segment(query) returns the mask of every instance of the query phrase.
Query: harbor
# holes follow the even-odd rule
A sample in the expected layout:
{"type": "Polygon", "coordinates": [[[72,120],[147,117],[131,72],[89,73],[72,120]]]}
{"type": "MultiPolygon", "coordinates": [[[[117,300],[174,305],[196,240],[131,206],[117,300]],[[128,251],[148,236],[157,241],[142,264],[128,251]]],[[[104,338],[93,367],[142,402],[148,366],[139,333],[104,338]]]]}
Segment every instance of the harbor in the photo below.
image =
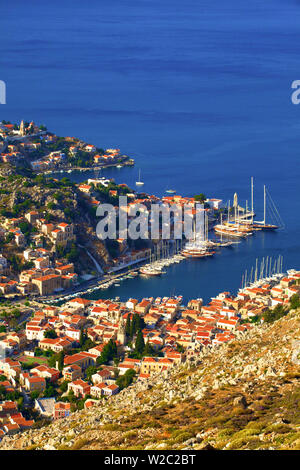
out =
{"type": "MultiPolygon", "coordinates": [[[[192,238],[187,240],[162,240],[152,248],[149,258],[143,258],[130,262],[111,267],[107,273],[96,277],[73,288],[66,292],[62,292],[45,299],[49,303],[59,303],[81,295],[87,295],[92,298],[102,296],[120,297],[119,292],[126,292],[126,286],[134,287],[140,285],[144,293],[147,282],[151,286],[156,285],[161,292],[161,286],[165,286],[169,292],[172,288],[177,294],[185,294],[179,289],[185,284],[185,280],[189,277],[189,271],[195,272],[195,277],[200,279],[208,270],[217,280],[221,272],[226,271],[228,261],[232,269],[236,262],[239,269],[237,273],[240,278],[240,267],[249,263],[244,263],[243,259],[248,256],[255,257],[255,250],[261,251],[257,247],[262,246],[267,250],[272,249],[272,244],[285,233],[281,230],[284,225],[274,203],[269,194],[265,185],[263,185],[263,221],[256,220],[256,210],[254,206],[254,179],[251,178],[250,198],[251,204],[249,209],[247,199],[244,207],[239,205],[237,192],[234,194],[232,207],[229,200],[220,213],[219,217],[213,224],[209,222],[209,218],[204,211],[203,224],[197,234],[194,226],[192,238]],[[272,213],[277,223],[269,223],[268,195],[271,201],[272,213]],[[241,256],[240,265],[236,256],[241,256]],[[223,267],[223,259],[228,260],[223,267]],[[172,276],[176,277],[176,282],[172,281],[172,276]]],[[[140,170],[138,182],[142,183],[140,170]]],[[[235,287],[239,288],[241,284],[235,283],[235,287]]]]}

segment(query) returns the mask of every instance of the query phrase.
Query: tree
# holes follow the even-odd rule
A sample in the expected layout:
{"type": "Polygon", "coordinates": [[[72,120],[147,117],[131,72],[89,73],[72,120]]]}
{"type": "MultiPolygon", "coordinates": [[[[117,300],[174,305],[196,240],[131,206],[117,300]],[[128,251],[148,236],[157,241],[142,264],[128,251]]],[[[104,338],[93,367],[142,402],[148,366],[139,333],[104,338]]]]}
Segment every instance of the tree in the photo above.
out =
{"type": "Polygon", "coordinates": [[[143,352],[143,356],[150,356],[155,355],[155,352],[153,348],[149,342],[148,340],[146,344],[143,352]]]}
{"type": "Polygon", "coordinates": [[[201,193],[199,194],[194,196],[194,200],[203,204],[205,201],[207,199],[205,194],[201,193]]]}
{"type": "Polygon", "coordinates": [[[141,331],[144,327],[144,321],[136,312],[133,316],[131,323],[130,336],[133,337],[136,332],[140,329],[141,331]]]}
{"type": "Polygon", "coordinates": [[[89,380],[91,380],[92,375],[93,375],[97,372],[97,368],[94,366],[90,366],[86,369],[85,374],[86,372],[86,378],[89,380]]]}
{"type": "Polygon", "coordinates": [[[60,372],[63,370],[64,364],[64,352],[62,351],[60,351],[57,356],[58,368],[60,372]]]}
{"type": "Polygon", "coordinates": [[[52,386],[54,385],[49,385],[45,390],[43,396],[46,398],[56,397],[55,396],[57,393],[54,387],[52,386]]]}
{"type": "Polygon", "coordinates": [[[76,398],[73,390],[71,388],[67,396],[68,397],[68,401],[71,403],[74,403],[76,400],[76,398]]]}
{"type": "Polygon", "coordinates": [[[142,355],[144,351],[145,347],[145,344],[143,335],[141,330],[139,329],[137,333],[135,344],[135,353],[139,354],[137,355],[142,355]]]}
{"type": "Polygon", "coordinates": [[[37,347],[36,347],[34,351],[34,355],[38,357],[43,355],[43,350],[41,348],[37,347]]]}
{"type": "Polygon", "coordinates": [[[300,299],[298,294],[294,294],[290,299],[290,305],[291,309],[296,309],[300,307],[300,299]]]}
{"type": "Polygon", "coordinates": [[[45,331],[44,336],[44,337],[49,339],[53,339],[57,338],[57,335],[54,329],[49,330],[45,331]]]}
{"type": "Polygon", "coordinates": [[[267,323],[271,323],[279,319],[287,314],[287,312],[283,306],[279,304],[277,304],[275,308],[271,310],[272,309],[267,309],[264,313],[264,321],[267,323]]]}
{"type": "Polygon", "coordinates": [[[61,392],[64,393],[67,391],[68,387],[68,385],[69,381],[66,381],[65,379],[65,381],[61,383],[60,388],[61,392]]]}
{"type": "Polygon", "coordinates": [[[131,337],[131,324],[130,315],[128,314],[126,322],[125,331],[127,337],[131,337]]]}
{"type": "Polygon", "coordinates": [[[117,357],[117,348],[116,344],[113,340],[109,340],[109,342],[104,346],[101,354],[97,359],[97,365],[105,364],[116,357],[117,357]]]}
{"type": "Polygon", "coordinates": [[[34,400],[38,398],[39,397],[39,393],[41,393],[37,390],[36,390],[30,393],[30,395],[32,400],[34,400]]]}
{"type": "Polygon", "coordinates": [[[78,249],[74,243],[71,246],[71,247],[70,251],[66,254],[66,258],[71,262],[75,262],[77,259],[78,261],[79,253],[78,249]]]}
{"type": "Polygon", "coordinates": [[[80,347],[82,347],[84,343],[85,339],[85,336],[83,328],[81,328],[80,331],[80,337],[79,341],[80,347]]]}
{"type": "Polygon", "coordinates": [[[118,377],[116,381],[117,386],[122,390],[123,389],[129,386],[132,382],[134,377],[135,377],[136,373],[134,369],[128,369],[124,375],[118,377]]]}

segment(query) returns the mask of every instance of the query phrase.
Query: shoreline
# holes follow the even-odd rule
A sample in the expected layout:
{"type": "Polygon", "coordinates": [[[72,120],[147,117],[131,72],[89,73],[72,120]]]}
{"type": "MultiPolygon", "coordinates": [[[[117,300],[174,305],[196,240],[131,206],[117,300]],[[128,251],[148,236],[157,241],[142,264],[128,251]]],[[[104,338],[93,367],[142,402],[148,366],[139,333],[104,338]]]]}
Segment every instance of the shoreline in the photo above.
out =
{"type": "Polygon", "coordinates": [[[76,171],[80,172],[89,171],[100,171],[103,169],[120,166],[122,167],[127,166],[134,166],[136,162],[132,159],[128,160],[123,161],[125,162],[120,162],[112,163],[104,165],[88,167],[64,167],[60,167],[60,168],[47,171],[39,171],[34,173],[39,174],[49,175],[59,173],[71,173],[76,171]]]}

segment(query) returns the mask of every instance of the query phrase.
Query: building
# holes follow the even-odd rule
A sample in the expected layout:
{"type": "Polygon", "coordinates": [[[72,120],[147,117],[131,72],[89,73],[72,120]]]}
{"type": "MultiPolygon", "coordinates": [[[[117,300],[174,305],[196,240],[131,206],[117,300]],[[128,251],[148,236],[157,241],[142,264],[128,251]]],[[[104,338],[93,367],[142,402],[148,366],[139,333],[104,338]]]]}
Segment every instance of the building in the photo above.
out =
{"type": "Polygon", "coordinates": [[[43,296],[52,294],[55,291],[61,289],[61,282],[62,284],[61,276],[57,274],[50,274],[48,275],[43,276],[33,279],[32,278],[32,283],[37,286],[40,295],[43,296]]]}
{"type": "Polygon", "coordinates": [[[86,382],[81,379],[78,379],[68,384],[68,393],[71,391],[73,391],[75,396],[80,397],[84,397],[90,393],[90,390],[91,386],[86,382]]]}
{"type": "Polygon", "coordinates": [[[55,398],[41,398],[35,400],[35,404],[34,409],[36,409],[42,417],[48,418],[53,416],[55,402],[55,398]]]}
{"type": "Polygon", "coordinates": [[[160,372],[164,369],[168,368],[173,367],[174,363],[173,360],[166,358],[148,357],[144,357],[141,366],[141,374],[148,374],[152,375],[160,372]]]}
{"type": "Polygon", "coordinates": [[[41,392],[45,390],[46,386],[46,381],[44,378],[36,376],[30,376],[25,378],[24,386],[27,391],[30,392],[37,391],[41,392]]]}
{"type": "Polygon", "coordinates": [[[66,402],[56,402],[54,405],[53,413],[53,417],[56,421],[56,419],[64,418],[69,416],[71,411],[71,404],[66,402]]]}

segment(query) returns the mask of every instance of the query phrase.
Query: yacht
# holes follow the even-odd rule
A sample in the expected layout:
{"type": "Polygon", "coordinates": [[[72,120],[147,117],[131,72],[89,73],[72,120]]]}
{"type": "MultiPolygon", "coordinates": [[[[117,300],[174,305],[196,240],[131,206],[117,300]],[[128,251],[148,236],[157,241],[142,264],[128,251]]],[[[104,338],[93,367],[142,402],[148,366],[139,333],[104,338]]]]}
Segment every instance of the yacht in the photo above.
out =
{"type": "Polygon", "coordinates": [[[135,185],[136,183],[136,186],[140,186],[144,185],[144,182],[141,181],[141,172],[139,169],[139,179],[140,180],[136,181],[135,185]]]}
{"type": "Polygon", "coordinates": [[[171,194],[175,194],[176,192],[177,191],[172,189],[168,189],[164,192],[171,194]]]}

